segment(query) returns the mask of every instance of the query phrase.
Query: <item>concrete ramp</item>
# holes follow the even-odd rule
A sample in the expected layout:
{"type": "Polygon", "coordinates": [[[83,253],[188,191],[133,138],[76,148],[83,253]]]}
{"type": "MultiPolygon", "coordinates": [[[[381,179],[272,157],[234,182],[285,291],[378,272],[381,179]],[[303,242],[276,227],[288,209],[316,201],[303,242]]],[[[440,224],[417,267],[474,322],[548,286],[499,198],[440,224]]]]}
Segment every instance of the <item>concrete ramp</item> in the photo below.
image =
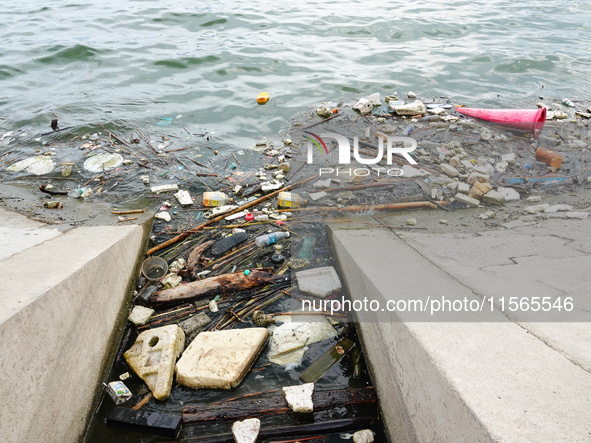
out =
{"type": "MultiPolygon", "coordinates": [[[[533,334],[524,326],[508,319],[500,312],[474,313],[466,317],[432,317],[428,311],[413,315],[406,312],[364,311],[358,313],[359,329],[366,355],[380,399],[383,415],[391,442],[591,442],[591,375],[585,367],[560,349],[533,334]]],[[[404,298],[426,301],[429,297],[473,301],[481,300],[481,294],[464,281],[460,281],[433,258],[419,252],[404,241],[392,229],[376,227],[376,218],[361,218],[351,223],[333,223],[329,226],[343,276],[353,300],[378,301],[382,309],[389,302],[404,298]]],[[[558,329],[567,331],[573,327],[572,323],[553,324],[558,329]]],[[[580,336],[578,345],[591,350],[591,344],[580,336]]]]}
{"type": "Polygon", "coordinates": [[[51,229],[44,233],[44,226],[19,225],[19,216],[2,210],[3,244],[10,245],[0,263],[2,282],[0,313],[0,426],[3,442],[77,442],[83,434],[108,352],[112,349],[116,326],[126,312],[122,309],[128,301],[132,282],[136,275],[136,266],[144,241],[144,225],[81,227],[58,233],[51,229]],[[7,236],[30,236],[21,242],[7,236]],[[9,226],[11,221],[18,226],[9,226]]]}

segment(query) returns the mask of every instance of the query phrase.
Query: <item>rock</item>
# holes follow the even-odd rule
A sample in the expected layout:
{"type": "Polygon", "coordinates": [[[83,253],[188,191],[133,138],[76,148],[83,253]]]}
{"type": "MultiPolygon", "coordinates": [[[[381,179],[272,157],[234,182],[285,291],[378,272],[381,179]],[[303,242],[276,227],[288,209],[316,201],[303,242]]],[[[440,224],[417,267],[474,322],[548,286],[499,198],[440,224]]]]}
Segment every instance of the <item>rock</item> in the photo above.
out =
{"type": "Polygon", "coordinates": [[[496,171],[502,173],[506,171],[509,165],[509,163],[504,161],[500,161],[502,162],[498,162],[495,166],[496,171]]]}
{"type": "Polygon", "coordinates": [[[403,165],[401,169],[403,172],[402,176],[406,178],[420,177],[421,176],[429,175],[430,173],[426,171],[420,170],[409,165],[403,165]]]}
{"type": "Polygon", "coordinates": [[[300,291],[320,298],[324,298],[341,290],[342,286],[338,275],[333,266],[329,266],[325,267],[322,267],[295,272],[295,276],[297,280],[300,291]]]}
{"type": "Polygon", "coordinates": [[[572,211],[573,207],[569,205],[563,204],[557,204],[559,205],[554,205],[549,207],[544,210],[545,213],[552,213],[561,212],[572,211]]]}
{"type": "Polygon", "coordinates": [[[494,190],[489,190],[482,198],[483,202],[488,203],[486,204],[500,205],[504,205],[505,203],[505,199],[504,195],[499,192],[494,190]]]}
{"type": "Polygon", "coordinates": [[[474,168],[474,164],[468,160],[461,160],[460,164],[465,168],[470,171],[471,170],[474,168]]]}
{"type": "Polygon", "coordinates": [[[176,365],[176,378],[178,383],[191,388],[203,388],[230,389],[236,387],[242,380],[264,346],[269,336],[267,328],[247,328],[239,329],[205,332],[201,332],[186,349],[176,365]]]}
{"type": "Polygon", "coordinates": [[[417,224],[417,220],[416,218],[406,219],[406,225],[411,226],[415,226],[417,224]]]}
{"type": "Polygon", "coordinates": [[[548,204],[541,204],[539,205],[534,205],[525,207],[524,210],[527,213],[532,214],[536,214],[544,211],[551,206],[548,204]]]}
{"type": "Polygon", "coordinates": [[[445,186],[450,190],[453,191],[456,191],[458,187],[459,183],[458,181],[454,181],[449,183],[445,186]]]}
{"type": "Polygon", "coordinates": [[[447,175],[451,177],[455,177],[459,176],[459,171],[454,167],[448,164],[444,163],[440,164],[440,169],[447,175]]]}
{"type": "Polygon", "coordinates": [[[237,421],[232,424],[232,432],[234,439],[236,443],[256,443],[256,440],[260,431],[260,420],[256,418],[251,418],[241,421],[237,421]]]}
{"type": "Polygon", "coordinates": [[[411,99],[416,99],[416,97],[417,97],[415,92],[411,91],[410,90],[407,94],[407,97],[411,99]]]}
{"type": "Polygon", "coordinates": [[[531,197],[527,197],[526,200],[527,202],[534,203],[541,201],[541,196],[529,196],[531,197]]]}
{"type": "Polygon", "coordinates": [[[320,180],[316,181],[313,185],[314,188],[317,189],[325,189],[330,187],[331,183],[331,178],[326,178],[328,179],[320,180]]]}
{"type": "Polygon", "coordinates": [[[181,328],[176,325],[163,326],[142,332],[137,338],[133,346],[123,354],[130,368],[147,384],[155,399],[163,400],[169,397],[172,386],[175,363],[183,349],[185,336],[181,328]]]}
{"type": "Polygon", "coordinates": [[[140,326],[145,324],[153,314],[155,312],[154,309],[149,308],[137,305],[131,310],[128,320],[137,326],[140,326]]]}
{"type": "Polygon", "coordinates": [[[465,204],[469,206],[475,207],[479,206],[480,202],[479,200],[469,197],[466,195],[461,193],[457,193],[454,198],[459,202],[465,204]]]}
{"type": "Polygon", "coordinates": [[[399,115],[411,115],[426,114],[426,106],[419,100],[414,101],[414,102],[401,105],[390,106],[391,109],[399,115]]]}
{"type": "Polygon", "coordinates": [[[489,163],[488,163],[484,165],[479,164],[475,165],[473,169],[474,172],[490,176],[491,175],[493,175],[495,171],[493,166],[489,163]]]}
{"type": "Polygon", "coordinates": [[[471,185],[472,185],[477,182],[481,182],[485,183],[489,182],[490,178],[490,176],[489,175],[476,172],[472,172],[467,179],[467,183],[471,185]]]}
{"type": "Polygon", "coordinates": [[[468,194],[469,197],[480,200],[485,194],[491,190],[492,190],[492,186],[488,183],[475,182],[468,194]]]}
{"type": "Polygon", "coordinates": [[[589,215],[589,213],[585,212],[567,212],[566,215],[567,218],[572,219],[586,219],[589,215]]]}
{"type": "Polygon", "coordinates": [[[322,191],[323,192],[309,193],[309,196],[312,201],[316,201],[327,196],[328,195],[326,192],[322,191]]]}
{"type": "Polygon", "coordinates": [[[439,223],[445,225],[446,225],[450,222],[449,221],[445,219],[441,219],[440,221],[439,219],[439,223]]]}
{"type": "Polygon", "coordinates": [[[511,165],[515,164],[516,160],[516,154],[514,153],[509,153],[501,156],[501,160],[504,162],[506,162],[510,165],[511,165]]]}
{"type": "Polygon", "coordinates": [[[284,387],[282,389],[288,404],[293,411],[299,413],[309,413],[313,412],[313,405],[312,396],[314,389],[314,383],[306,383],[306,384],[294,386],[284,387]]]}
{"type": "Polygon", "coordinates": [[[464,194],[468,194],[470,190],[470,185],[466,183],[462,182],[459,182],[457,188],[457,192],[460,193],[464,194]]]}
{"type": "Polygon", "coordinates": [[[484,220],[497,217],[494,211],[492,211],[490,210],[483,213],[478,216],[479,218],[484,220]]]}
{"type": "Polygon", "coordinates": [[[364,429],[356,432],[353,435],[353,443],[373,443],[374,441],[374,434],[372,430],[368,429],[364,429]]]}
{"type": "Polygon", "coordinates": [[[506,202],[520,200],[520,193],[512,188],[500,187],[497,189],[504,197],[506,202]]]}

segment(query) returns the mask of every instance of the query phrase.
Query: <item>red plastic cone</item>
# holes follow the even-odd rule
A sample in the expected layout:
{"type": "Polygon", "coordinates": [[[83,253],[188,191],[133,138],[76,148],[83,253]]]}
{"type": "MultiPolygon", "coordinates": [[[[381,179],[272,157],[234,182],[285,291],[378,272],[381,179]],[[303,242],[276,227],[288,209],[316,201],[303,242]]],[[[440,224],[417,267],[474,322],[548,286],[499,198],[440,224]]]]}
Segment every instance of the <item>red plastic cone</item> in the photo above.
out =
{"type": "Polygon", "coordinates": [[[455,109],[462,114],[499,124],[505,126],[521,130],[532,132],[535,138],[539,135],[544,125],[546,118],[546,108],[544,107],[537,109],[487,109],[465,108],[459,107],[455,109]]]}

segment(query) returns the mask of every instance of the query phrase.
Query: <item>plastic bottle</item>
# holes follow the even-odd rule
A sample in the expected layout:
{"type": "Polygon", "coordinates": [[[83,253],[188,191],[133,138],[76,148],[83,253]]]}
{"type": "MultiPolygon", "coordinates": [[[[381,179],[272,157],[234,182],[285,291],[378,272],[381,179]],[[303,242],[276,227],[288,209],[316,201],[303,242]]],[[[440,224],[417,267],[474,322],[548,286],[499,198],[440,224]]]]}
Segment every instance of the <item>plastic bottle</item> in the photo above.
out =
{"type": "Polygon", "coordinates": [[[296,208],[301,205],[303,201],[300,195],[296,193],[288,192],[283,191],[278,194],[278,206],[282,208],[296,208]]]}
{"type": "Polygon", "coordinates": [[[203,192],[203,205],[207,207],[215,207],[224,205],[231,202],[233,200],[228,197],[225,193],[217,191],[212,192],[203,192]]]}
{"type": "Polygon", "coordinates": [[[278,231],[280,232],[275,232],[257,237],[255,240],[256,246],[260,247],[268,245],[272,245],[278,242],[279,240],[291,237],[289,232],[278,231]]]}

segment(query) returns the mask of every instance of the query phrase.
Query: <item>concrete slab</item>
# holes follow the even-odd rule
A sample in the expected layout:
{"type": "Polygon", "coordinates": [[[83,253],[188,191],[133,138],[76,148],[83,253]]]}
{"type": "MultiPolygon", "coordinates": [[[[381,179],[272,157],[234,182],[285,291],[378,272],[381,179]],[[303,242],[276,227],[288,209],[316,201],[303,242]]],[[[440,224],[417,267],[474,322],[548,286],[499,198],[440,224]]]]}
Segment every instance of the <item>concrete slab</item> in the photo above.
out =
{"type": "MultiPolygon", "coordinates": [[[[513,322],[496,309],[491,313],[475,312],[468,317],[473,321],[456,321],[467,317],[450,316],[444,321],[436,321],[429,311],[413,316],[408,312],[391,313],[386,322],[381,312],[359,313],[359,330],[380,399],[383,415],[392,441],[449,442],[507,442],[588,441],[591,434],[591,373],[579,360],[568,356],[563,348],[555,347],[523,325],[513,322]]],[[[504,277],[499,273],[493,283],[490,279],[477,290],[473,289],[474,281],[456,276],[456,272],[469,261],[473,270],[479,265],[470,257],[462,258],[463,247],[455,257],[445,248],[439,248],[440,256],[431,249],[432,239],[421,243],[421,250],[415,245],[424,233],[404,233],[406,242],[389,229],[375,228],[376,219],[362,218],[350,227],[342,223],[331,224],[330,228],[343,275],[353,300],[376,300],[382,303],[406,298],[426,301],[427,297],[446,297],[452,300],[483,300],[479,290],[488,287],[492,291],[504,277]]],[[[561,334],[577,342],[580,350],[589,348],[586,336],[572,333],[573,323],[554,323],[537,323],[558,340],[561,334]]],[[[577,252],[563,251],[558,253],[566,261],[583,258],[577,252]]],[[[537,285],[528,287],[522,278],[522,291],[536,291],[537,285]]],[[[505,261],[494,257],[483,255],[488,262],[505,261]]],[[[554,268],[553,277],[559,280],[560,270],[554,268]]],[[[445,246],[460,241],[456,237],[445,246]]],[[[562,244],[559,238],[552,245],[562,244]]],[[[499,268],[514,266],[493,265],[499,268]]]]}
{"type": "Polygon", "coordinates": [[[5,210],[0,208],[0,261],[16,253],[37,245],[60,235],[60,230],[56,228],[48,227],[43,223],[31,220],[20,214],[5,210]]]}
{"type": "MultiPolygon", "coordinates": [[[[44,241],[30,243],[0,261],[0,274],[3,278],[3,294],[0,312],[0,396],[3,400],[0,410],[0,425],[3,440],[14,442],[47,441],[47,430],[51,429],[51,441],[78,442],[83,432],[103,375],[103,361],[112,349],[117,325],[125,321],[124,305],[137,272],[136,264],[143,247],[146,231],[142,225],[78,227],[50,238],[39,235],[44,241]]],[[[22,225],[38,232],[44,229],[41,225],[29,223],[22,225]]],[[[19,217],[9,213],[10,221],[19,217]]]]}

